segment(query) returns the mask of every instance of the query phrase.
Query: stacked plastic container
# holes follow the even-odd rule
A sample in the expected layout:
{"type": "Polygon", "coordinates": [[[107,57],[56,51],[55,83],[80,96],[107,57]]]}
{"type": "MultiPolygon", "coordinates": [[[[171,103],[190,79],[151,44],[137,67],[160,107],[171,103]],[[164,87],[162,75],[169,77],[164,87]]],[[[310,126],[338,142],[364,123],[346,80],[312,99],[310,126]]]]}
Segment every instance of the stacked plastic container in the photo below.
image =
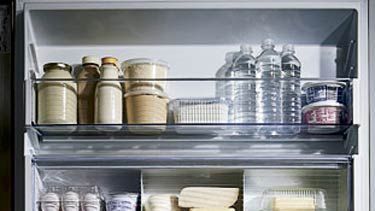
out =
{"type": "MultiPolygon", "coordinates": [[[[164,92],[166,87],[166,81],[158,80],[146,80],[149,79],[166,79],[169,68],[169,66],[165,61],[143,58],[138,59],[133,59],[125,61],[122,66],[125,78],[130,80],[125,82],[125,98],[126,104],[127,124],[167,124],[168,104],[169,100],[166,93],[164,92]]],[[[129,131],[136,133],[159,133],[165,130],[165,126],[155,126],[149,131],[141,130],[143,131],[138,131],[136,127],[129,127],[129,131]]]]}
{"type": "Polygon", "coordinates": [[[347,86],[345,82],[340,82],[332,81],[330,82],[322,82],[308,83],[304,84],[303,89],[306,96],[306,105],[302,108],[303,122],[306,124],[314,125],[315,124],[332,124],[332,127],[325,127],[325,128],[313,126],[309,127],[308,132],[313,133],[331,133],[338,132],[340,128],[339,124],[347,124],[349,120],[348,115],[347,101],[351,99],[347,94],[347,86]]]}

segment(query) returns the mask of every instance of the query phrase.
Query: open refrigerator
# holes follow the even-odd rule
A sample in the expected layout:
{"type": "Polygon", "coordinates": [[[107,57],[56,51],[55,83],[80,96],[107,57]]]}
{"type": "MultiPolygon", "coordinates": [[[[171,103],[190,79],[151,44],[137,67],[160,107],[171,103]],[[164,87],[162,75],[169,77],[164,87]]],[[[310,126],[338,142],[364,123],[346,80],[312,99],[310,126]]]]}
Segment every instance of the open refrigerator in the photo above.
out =
{"type": "MultiPolygon", "coordinates": [[[[24,211],[40,211],[40,198],[50,187],[99,187],[103,195],[122,192],[138,193],[139,197],[137,208],[145,211],[148,199],[154,194],[169,194],[178,195],[184,187],[234,187],[239,189],[238,199],[233,206],[238,211],[259,211],[272,210],[272,202],[276,196],[289,196],[293,198],[314,198],[315,210],[338,211],[369,211],[369,85],[367,37],[368,10],[367,1],[328,0],[323,2],[307,1],[214,1],[139,1],[115,0],[110,2],[102,1],[48,1],[27,0],[17,2],[16,25],[17,46],[16,71],[20,82],[18,91],[24,94],[23,104],[17,108],[18,123],[17,144],[24,152],[24,211]],[[277,50],[282,46],[278,44],[293,43],[302,65],[301,83],[336,81],[345,82],[349,88],[348,107],[350,119],[348,123],[336,125],[280,124],[241,124],[211,123],[136,125],[123,124],[103,125],[42,125],[37,123],[36,101],[37,97],[35,86],[43,81],[43,64],[56,61],[77,65],[83,55],[114,56],[122,60],[139,57],[160,58],[170,63],[168,78],[163,80],[167,85],[166,91],[170,99],[183,98],[209,98],[215,96],[215,73],[222,64],[225,53],[237,49],[242,42],[252,45],[256,54],[260,53],[260,40],[269,37],[275,39],[277,50]],[[260,136],[251,132],[263,127],[281,129],[294,128],[301,132],[295,134],[260,136]],[[145,133],[154,127],[163,127],[165,132],[155,135],[132,134],[133,129],[145,133]],[[336,132],[314,133],[316,129],[336,132]]],[[[125,79],[120,79],[122,83],[130,82],[125,79]]]]}

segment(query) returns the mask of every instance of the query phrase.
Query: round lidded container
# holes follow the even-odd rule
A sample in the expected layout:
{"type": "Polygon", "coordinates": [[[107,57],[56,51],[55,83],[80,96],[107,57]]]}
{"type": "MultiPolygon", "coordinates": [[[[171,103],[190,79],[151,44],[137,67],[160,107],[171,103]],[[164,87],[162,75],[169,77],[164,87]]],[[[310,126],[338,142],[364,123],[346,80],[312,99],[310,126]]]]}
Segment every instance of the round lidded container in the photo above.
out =
{"type": "MultiPolygon", "coordinates": [[[[168,104],[169,100],[166,94],[163,92],[145,88],[137,88],[136,90],[129,92],[125,94],[127,115],[127,124],[167,124],[168,104]]],[[[131,132],[145,134],[156,134],[160,133],[165,130],[165,126],[149,126],[145,127],[129,126],[129,131],[131,132]]]]}
{"type": "Polygon", "coordinates": [[[138,195],[136,194],[128,193],[124,193],[122,194],[113,194],[108,196],[106,200],[106,203],[107,211],[136,211],[137,205],[138,195]]]}
{"type": "Polygon", "coordinates": [[[65,211],[79,211],[79,203],[80,199],[79,194],[75,187],[68,187],[67,190],[68,191],[64,193],[62,199],[62,210],[65,211]]]}
{"type": "Polygon", "coordinates": [[[41,197],[40,203],[41,201],[41,210],[44,211],[59,211],[60,209],[60,201],[59,196],[57,193],[51,192],[49,192],[45,194],[41,197]]]}
{"type": "Polygon", "coordinates": [[[100,211],[101,209],[101,201],[97,194],[92,193],[88,193],[83,197],[82,204],[82,210],[85,211],[100,211]]]}
{"type": "Polygon", "coordinates": [[[303,119],[303,123],[308,124],[313,124],[308,126],[308,132],[313,133],[323,134],[334,133],[340,131],[340,124],[347,124],[347,112],[346,108],[343,104],[337,103],[321,102],[317,102],[303,107],[302,111],[303,119]],[[323,124],[326,126],[317,126],[317,124],[323,124]]]}
{"type": "Polygon", "coordinates": [[[343,104],[345,104],[345,92],[346,86],[347,86],[345,82],[329,81],[328,82],[306,83],[303,85],[302,89],[306,94],[306,103],[309,104],[322,101],[328,101],[335,102],[343,104]]]}
{"type": "MultiPolygon", "coordinates": [[[[127,60],[123,62],[122,67],[124,74],[124,78],[129,79],[163,79],[167,78],[167,74],[169,69],[169,66],[167,62],[161,60],[144,58],[140,58],[134,59],[127,60]]],[[[143,80],[139,81],[128,81],[125,83],[126,91],[128,91],[133,88],[141,86],[152,87],[156,87],[163,91],[165,90],[166,86],[166,81],[146,81],[143,80]]]]}
{"type": "Polygon", "coordinates": [[[44,72],[42,79],[56,79],[57,81],[43,81],[37,85],[38,111],[37,115],[38,117],[38,124],[77,124],[77,85],[72,81],[58,81],[60,79],[73,79],[71,72],[72,69],[70,65],[63,63],[48,63],[43,66],[44,72]]]}

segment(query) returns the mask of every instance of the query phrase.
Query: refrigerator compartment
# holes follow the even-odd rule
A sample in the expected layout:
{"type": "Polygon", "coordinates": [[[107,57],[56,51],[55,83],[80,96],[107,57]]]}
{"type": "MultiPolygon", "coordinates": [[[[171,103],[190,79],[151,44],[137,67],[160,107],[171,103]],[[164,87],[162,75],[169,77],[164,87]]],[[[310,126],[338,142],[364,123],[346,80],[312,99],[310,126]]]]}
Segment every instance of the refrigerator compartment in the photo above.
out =
{"type": "Polygon", "coordinates": [[[306,188],[289,188],[276,188],[267,190],[263,193],[262,200],[262,210],[266,211],[279,210],[298,209],[302,210],[304,209],[308,210],[325,211],[326,209],[326,195],[327,195],[326,191],[322,189],[306,188]]]}
{"type": "MultiPolygon", "coordinates": [[[[142,171],[142,180],[143,184],[142,203],[145,211],[157,211],[148,207],[149,203],[150,197],[166,194],[174,196],[179,200],[181,196],[181,191],[185,188],[195,187],[196,188],[238,188],[239,194],[237,199],[232,207],[237,211],[243,211],[243,186],[242,182],[243,170],[239,169],[207,169],[193,168],[191,169],[148,169],[142,171]]],[[[190,203],[201,207],[210,206],[216,203],[211,200],[216,200],[221,197],[220,195],[225,193],[220,194],[216,192],[210,194],[217,194],[215,195],[206,195],[202,192],[197,196],[191,195],[192,197],[190,203]]],[[[189,208],[175,207],[179,210],[185,210],[189,208]]],[[[177,205],[181,203],[178,200],[177,205]]],[[[208,194],[207,190],[205,193],[208,194]]]]}
{"type": "MultiPolygon", "coordinates": [[[[207,124],[224,123],[228,123],[228,113],[229,111],[228,106],[228,102],[223,99],[219,98],[183,98],[181,99],[175,99],[169,103],[169,110],[173,113],[173,117],[174,123],[179,124],[207,124]]],[[[183,133],[183,131],[179,131],[179,133],[183,133]]]]}
{"type": "MultiPolygon", "coordinates": [[[[287,199],[294,200],[295,209],[298,210],[297,201],[298,200],[301,206],[305,203],[312,203],[314,207],[306,208],[302,210],[309,210],[324,211],[329,210],[334,211],[351,210],[352,203],[351,199],[352,189],[348,182],[351,174],[350,169],[341,168],[337,169],[307,169],[300,168],[296,169],[253,169],[245,171],[244,180],[244,197],[245,202],[244,206],[246,211],[265,211],[284,210],[273,208],[274,198],[283,199],[287,199]],[[308,199],[303,202],[297,199],[308,199]]],[[[287,210],[292,210],[290,206],[287,210]]]]}
{"type": "MultiPolygon", "coordinates": [[[[213,78],[170,78],[166,79],[153,79],[153,81],[162,81],[168,84],[166,92],[155,92],[148,89],[139,88],[132,92],[123,92],[127,105],[123,112],[127,114],[128,118],[132,116],[132,121],[128,122],[124,121],[124,124],[134,125],[133,130],[139,124],[150,124],[150,130],[152,124],[160,124],[166,122],[173,125],[173,118],[180,115],[175,115],[182,110],[176,105],[178,101],[181,105],[194,104],[212,104],[216,101],[228,105],[228,109],[232,109],[231,104],[228,100],[215,99],[215,86],[217,82],[225,82],[234,85],[239,85],[245,81],[252,81],[254,84],[263,83],[266,79],[232,78],[223,79],[213,78]],[[167,97],[172,100],[174,99],[177,101],[169,103],[171,108],[177,111],[171,111],[166,118],[166,112],[162,112],[166,103],[160,98],[154,100],[150,99],[137,100],[137,104],[132,105],[133,107],[128,106],[130,100],[134,101],[137,99],[131,99],[134,93],[140,94],[144,93],[149,95],[136,95],[141,96],[149,97],[157,94],[166,98],[167,97]],[[148,109],[152,113],[149,115],[139,115],[139,121],[134,121],[135,115],[131,115],[131,109],[135,107],[141,109],[148,109]],[[149,109],[146,105],[148,101],[153,103],[149,109]],[[189,103],[187,99],[191,99],[189,103]],[[145,105],[142,104],[144,101],[145,105]]],[[[347,120],[348,124],[352,122],[352,88],[352,79],[336,78],[335,81],[346,84],[348,88],[345,92],[347,96],[345,104],[347,107],[348,117],[351,117],[347,120]]],[[[28,106],[31,112],[31,118],[27,125],[30,125],[33,121],[35,124],[38,117],[37,110],[38,94],[36,89],[32,89],[33,91],[30,96],[32,100],[28,106]]],[[[31,82],[30,88],[37,87],[42,83],[49,83],[53,82],[66,83],[71,82],[78,83],[83,80],[65,79],[48,79],[34,78],[31,82]]],[[[223,124],[228,122],[220,122],[225,119],[223,114],[219,122],[210,121],[198,119],[200,121],[175,121],[176,125],[183,124],[210,124],[212,123],[223,124]]],[[[86,80],[83,81],[93,82],[98,81],[118,81],[124,84],[135,81],[147,81],[151,79],[98,79],[86,80]]],[[[301,84],[314,82],[318,82],[323,84],[328,83],[332,83],[332,79],[317,79],[301,78],[301,84]]],[[[244,130],[240,133],[255,134],[257,131],[244,130]]],[[[216,110],[226,113],[225,106],[216,110]]],[[[254,122],[241,122],[244,124],[250,123],[256,125],[254,122]]],[[[238,115],[241,115],[241,109],[238,109],[238,115]]],[[[189,112],[189,117],[196,114],[189,112]]],[[[269,125],[269,121],[261,124],[269,125]]],[[[279,79],[286,82],[289,79],[279,79]]],[[[149,112],[134,112],[145,114],[149,112]]],[[[334,129],[332,132],[341,132],[334,129]]],[[[198,133],[187,131],[190,133],[199,134],[198,133]]],[[[294,135],[287,133],[285,135],[294,135]]],[[[202,106],[198,106],[200,110],[202,106]]],[[[257,114],[255,110],[255,115],[257,114]]]]}
{"type": "Polygon", "coordinates": [[[111,194],[124,192],[133,193],[137,195],[135,202],[140,210],[138,196],[140,196],[141,184],[140,179],[141,175],[140,171],[132,170],[127,170],[111,169],[107,170],[103,169],[77,169],[61,168],[44,170],[36,168],[34,171],[34,195],[32,196],[36,203],[34,209],[36,211],[40,210],[42,206],[51,205],[44,203],[45,194],[52,195],[51,193],[56,193],[58,197],[58,206],[63,210],[63,206],[67,206],[74,210],[78,207],[81,210],[86,211],[87,206],[87,211],[92,210],[105,210],[106,204],[111,194]],[[125,180],[118,180],[122,177],[127,179],[125,180]],[[94,200],[93,196],[99,200],[94,200]],[[93,191],[93,187],[97,192],[93,191]]]}
{"type": "MultiPolygon", "coordinates": [[[[36,156],[67,157],[88,156],[113,157],[126,155],[130,157],[162,157],[167,158],[172,156],[176,158],[193,157],[262,157],[269,156],[273,157],[293,155],[349,155],[357,153],[358,139],[358,125],[341,125],[343,132],[334,134],[314,134],[306,133],[293,136],[256,136],[240,134],[234,134],[234,131],[243,130],[253,130],[259,127],[258,125],[197,125],[164,125],[166,128],[166,133],[159,135],[135,135],[126,131],[125,128],[131,126],[116,125],[125,129],[112,132],[103,131],[97,129],[97,125],[75,125],[65,126],[57,125],[33,126],[27,127],[27,138],[26,142],[29,147],[25,150],[36,156]],[[216,135],[201,135],[175,134],[176,127],[191,130],[202,131],[209,130],[216,133],[216,135]]],[[[305,131],[311,129],[311,125],[298,125],[305,131]]],[[[138,130],[144,128],[149,131],[149,125],[137,125],[138,130]]],[[[262,125],[269,127],[275,126],[281,128],[286,126],[280,125],[262,125]]],[[[317,125],[319,128],[324,127],[332,127],[332,125],[317,125]]]]}
{"type": "Polygon", "coordinates": [[[147,2],[140,7],[130,2],[119,2],[115,4],[86,3],[84,4],[25,4],[25,52],[34,52],[35,57],[26,54],[26,72],[32,69],[38,74],[43,73],[39,66],[48,60],[64,61],[67,56],[65,52],[71,52],[67,62],[76,63],[81,56],[91,54],[113,55],[124,60],[142,57],[159,58],[168,62],[175,70],[170,72],[171,77],[206,77],[213,74],[221,64],[225,53],[238,48],[238,43],[247,43],[256,46],[255,52],[259,52],[260,40],[270,37],[276,40],[280,45],[289,43],[297,45],[296,50],[299,55],[303,55],[301,59],[305,74],[316,74],[315,77],[357,77],[357,41],[358,15],[355,9],[329,9],[325,8],[309,9],[298,8],[292,9],[284,9],[259,8],[249,3],[238,3],[236,8],[227,8],[218,5],[213,2],[205,4],[193,1],[188,8],[182,4],[174,4],[170,7],[166,7],[161,3],[147,2]],[[69,33],[55,33],[59,31],[69,31],[69,33]],[[101,25],[100,31],[96,27],[92,25],[101,25]],[[221,38],[211,39],[219,34],[221,38]],[[78,28],[73,26],[77,25],[85,26],[78,28]],[[298,28],[299,35],[294,34],[298,28]],[[295,19],[299,22],[296,26],[295,19]],[[77,60],[72,59],[77,56],[77,60]]]}

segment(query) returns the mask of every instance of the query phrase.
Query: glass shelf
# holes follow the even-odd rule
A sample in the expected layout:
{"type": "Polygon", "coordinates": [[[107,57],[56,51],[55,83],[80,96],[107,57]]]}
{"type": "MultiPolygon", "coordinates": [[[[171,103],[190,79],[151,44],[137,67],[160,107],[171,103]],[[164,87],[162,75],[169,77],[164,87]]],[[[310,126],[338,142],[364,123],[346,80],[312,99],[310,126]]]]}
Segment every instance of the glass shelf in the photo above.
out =
{"type": "Polygon", "coordinates": [[[220,158],[237,157],[235,158],[296,156],[303,155],[349,155],[357,153],[358,125],[276,125],[267,124],[263,125],[249,124],[154,124],[150,125],[33,125],[26,127],[32,148],[31,154],[46,156],[121,157],[136,157],[141,158],[145,157],[184,158],[220,158]],[[265,127],[271,129],[300,128],[300,134],[259,135],[253,132],[265,127]],[[147,132],[156,128],[164,127],[165,131],[160,134],[135,134],[128,131],[147,132]],[[327,134],[310,133],[311,129],[316,133],[316,129],[327,134]]]}

